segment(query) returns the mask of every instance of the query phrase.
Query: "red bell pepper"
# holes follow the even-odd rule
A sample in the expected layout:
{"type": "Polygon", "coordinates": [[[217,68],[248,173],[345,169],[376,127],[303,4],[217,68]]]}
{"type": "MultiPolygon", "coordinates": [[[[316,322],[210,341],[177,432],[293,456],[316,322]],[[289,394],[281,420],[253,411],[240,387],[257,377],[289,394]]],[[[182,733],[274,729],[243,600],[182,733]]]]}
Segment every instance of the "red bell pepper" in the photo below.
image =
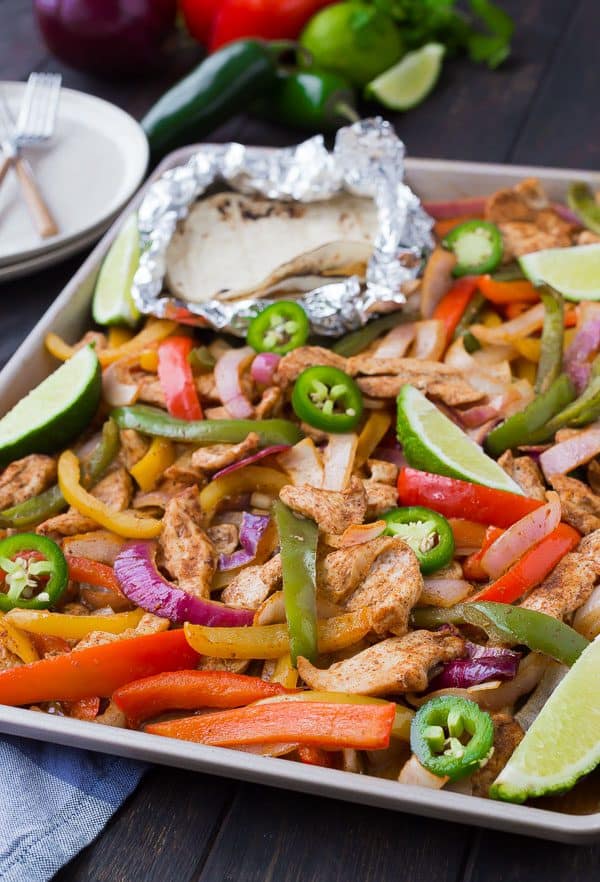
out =
{"type": "Polygon", "coordinates": [[[305,25],[312,16],[322,8],[332,4],[336,0],[221,0],[213,20],[209,45],[211,52],[224,45],[238,39],[248,37],[260,37],[268,40],[287,39],[293,40],[297,38],[305,25]]]}
{"type": "Polygon", "coordinates": [[[192,37],[206,45],[209,39],[212,26],[214,19],[219,8],[222,4],[222,0],[180,0],[180,7],[187,27],[192,37]]]}
{"type": "Polygon", "coordinates": [[[25,705],[42,701],[61,700],[74,701],[95,696],[108,697],[117,689],[125,683],[165,671],[171,671],[193,667],[197,660],[197,653],[187,643],[183,630],[174,630],[112,642],[71,652],[0,672],[0,704],[12,706],[25,705]]]}
{"type": "Polygon", "coordinates": [[[99,712],[101,699],[96,695],[95,697],[84,698],[74,702],[65,702],[64,704],[68,714],[72,718],[89,721],[95,719],[99,712]]]}
{"type": "Polygon", "coordinates": [[[480,563],[486,551],[493,543],[504,531],[497,527],[488,527],[481,549],[467,558],[462,565],[464,577],[470,581],[488,581],[489,575],[480,563]]]}
{"type": "Polygon", "coordinates": [[[243,706],[265,698],[292,692],[278,683],[268,682],[259,678],[222,671],[182,670],[162,673],[126,684],[113,693],[113,700],[126,715],[131,725],[136,726],[143,720],[156,716],[168,710],[195,710],[203,707],[232,708],[243,706]]]}
{"type": "Polygon", "coordinates": [[[188,357],[193,347],[193,342],[190,338],[181,336],[168,337],[158,346],[158,376],[166,402],[167,408],[170,415],[181,419],[194,420],[202,419],[203,415],[188,357]]]}
{"type": "Polygon", "coordinates": [[[384,749],[388,747],[395,716],[395,703],[380,705],[345,705],[322,702],[297,702],[288,701],[269,703],[151,724],[144,731],[154,734],[212,745],[230,747],[238,745],[280,743],[298,743],[337,749],[349,748],[369,750],[384,749]]]}
{"type": "Polygon", "coordinates": [[[113,568],[105,564],[100,563],[92,559],[66,554],[66,558],[69,570],[69,576],[72,581],[83,582],[96,586],[105,587],[122,594],[119,583],[114,573],[113,568]]]}
{"type": "Polygon", "coordinates": [[[442,514],[446,517],[460,517],[488,525],[503,527],[509,526],[543,504],[538,500],[452,478],[404,467],[400,472],[397,485],[400,503],[405,506],[419,505],[427,507],[442,514]]]}
{"type": "Polygon", "coordinates": [[[328,768],[335,768],[335,753],[331,751],[327,751],[322,748],[308,745],[299,745],[296,752],[299,760],[304,764],[328,768]]]}
{"type": "Polygon", "coordinates": [[[66,640],[61,637],[52,635],[30,633],[29,636],[39,656],[43,658],[46,654],[53,653],[51,654],[68,653],[71,651],[71,646],[66,640]]]}
{"type": "Polygon", "coordinates": [[[477,290],[478,276],[464,276],[455,282],[450,289],[442,298],[436,306],[432,318],[443,321],[446,327],[447,337],[447,343],[449,343],[469,303],[477,290]]]}
{"type": "Polygon", "coordinates": [[[470,598],[469,601],[493,601],[511,604],[529,590],[540,584],[566,554],[578,545],[581,537],[577,531],[562,522],[556,529],[528,551],[505,573],[498,579],[470,598]]]}

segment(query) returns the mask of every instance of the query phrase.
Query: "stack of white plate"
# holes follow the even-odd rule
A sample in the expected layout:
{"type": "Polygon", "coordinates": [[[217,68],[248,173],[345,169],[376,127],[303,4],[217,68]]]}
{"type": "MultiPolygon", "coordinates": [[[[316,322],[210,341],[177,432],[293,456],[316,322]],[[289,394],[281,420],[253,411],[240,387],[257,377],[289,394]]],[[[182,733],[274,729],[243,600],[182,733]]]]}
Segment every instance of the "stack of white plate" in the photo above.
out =
{"type": "MultiPolygon", "coordinates": [[[[142,182],[148,162],[148,144],[143,130],[132,117],[108,102],[70,89],[62,89],[55,134],[47,146],[27,148],[24,153],[31,163],[37,180],[59,228],[59,235],[45,239],[39,238],[22,198],[15,174],[11,170],[0,186],[0,282],[28,274],[58,262],[96,241],[142,182]]],[[[24,83],[0,82],[0,88],[16,118],[25,87],[24,83]]]]}

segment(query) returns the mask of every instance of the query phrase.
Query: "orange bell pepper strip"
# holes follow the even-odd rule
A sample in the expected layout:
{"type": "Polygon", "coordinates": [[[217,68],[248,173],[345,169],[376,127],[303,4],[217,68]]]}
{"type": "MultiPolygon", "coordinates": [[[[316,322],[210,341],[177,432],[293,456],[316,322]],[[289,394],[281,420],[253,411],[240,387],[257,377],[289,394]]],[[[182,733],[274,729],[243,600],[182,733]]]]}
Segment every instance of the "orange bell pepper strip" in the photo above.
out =
{"type": "Polygon", "coordinates": [[[190,337],[172,336],[163,341],[158,348],[158,376],[169,414],[177,418],[192,420],[201,420],[203,415],[188,357],[193,347],[193,342],[190,337]]]}
{"type": "Polygon", "coordinates": [[[489,527],[486,532],[483,544],[480,550],[472,554],[464,561],[462,565],[464,577],[470,581],[488,581],[489,575],[483,568],[481,561],[486,551],[500,535],[504,532],[501,528],[495,527],[489,527]]]}
{"type": "Polygon", "coordinates": [[[327,768],[336,768],[336,758],[334,752],[325,750],[319,747],[299,744],[296,752],[299,760],[304,764],[327,768]]]}
{"type": "Polygon", "coordinates": [[[354,459],[354,467],[357,468],[363,465],[377,447],[388,431],[391,425],[392,420],[391,415],[384,411],[373,411],[369,416],[359,436],[354,459]]]}
{"type": "Polygon", "coordinates": [[[197,655],[187,642],[181,629],[132,638],[91,647],[35,662],[0,672],[0,704],[12,706],[26,705],[43,701],[60,700],[75,701],[96,696],[109,697],[118,688],[128,682],[166,671],[192,668],[197,663],[197,655]]]}
{"type": "Polygon", "coordinates": [[[524,554],[506,573],[476,594],[470,597],[468,601],[492,601],[510,604],[519,599],[523,594],[541,583],[563,557],[577,546],[581,538],[580,534],[567,524],[561,523],[556,529],[524,554]]]}
{"type": "Polygon", "coordinates": [[[477,286],[482,295],[489,301],[495,304],[532,303],[537,303],[540,299],[539,293],[532,283],[526,280],[500,281],[496,281],[489,274],[479,276],[477,286]]]}
{"type": "Polygon", "coordinates": [[[144,720],[170,710],[194,710],[205,707],[211,707],[223,709],[244,706],[263,698],[288,693],[282,684],[265,681],[260,678],[223,671],[199,670],[182,670],[162,673],[126,684],[113,693],[112,699],[126,715],[131,725],[136,726],[144,720]]]}
{"type": "Polygon", "coordinates": [[[84,582],[96,586],[105,587],[121,593],[120,585],[115,575],[112,567],[89,558],[66,554],[66,558],[69,570],[69,578],[74,581],[79,582],[84,582]]]}
{"type": "Polygon", "coordinates": [[[70,644],[62,637],[46,634],[31,633],[30,637],[35,649],[39,656],[43,657],[47,654],[69,653],[72,650],[70,644]]]}
{"type": "Polygon", "coordinates": [[[450,289],[441,299],[435,308],[432,318],[443,321],[446,328],[447,343],[449,343],[468,305],[474,296],[478,286],[478,276],[464,276],[455,282],[450,289]]]}
{"type": "Polygon", "coordinates": [[[480,549],[485,539],[486,531],[486,527],[480,523],[462,518],[450,518],[449,523],[453,532],[456,549],[480,549]]]}
{"type": "Polygon", "coordinates": [[[64,702],[66,711],[71,718],[90,721],[95,719],[98,715],[100,708],[100,697],[96,696],[94,697],[84,698],[74,702],[64,702]]]}
{"type": "Polygon", "coordinates": [[[398,478],[398,491],[400,504],[405,506],[420,505],[438,512],[448,518],[460,517],[488,525],[507,527],[542,505],[541,501],[505,491],[490,488],[458,479],[434,474],[407,467],[403,467],[398,478]]]}
{"type": "Polygon", "coordinates": [[[518,301],[506,304],[502,309],[507,320],[513,320],[530,308],[530,303],[518,301]]]}
{"type": "Polygon", "coordinates": [[[334,704],[317,702],[311,703],[274,702],[232,710],[157,723],[147,726],[145,732],[211,745],[230,747],[237,745],[280,743],[289,742],[338,749],[348,748],[371,750],[388,748],[396,709],[393,703],[379,706],[334,704]]]}

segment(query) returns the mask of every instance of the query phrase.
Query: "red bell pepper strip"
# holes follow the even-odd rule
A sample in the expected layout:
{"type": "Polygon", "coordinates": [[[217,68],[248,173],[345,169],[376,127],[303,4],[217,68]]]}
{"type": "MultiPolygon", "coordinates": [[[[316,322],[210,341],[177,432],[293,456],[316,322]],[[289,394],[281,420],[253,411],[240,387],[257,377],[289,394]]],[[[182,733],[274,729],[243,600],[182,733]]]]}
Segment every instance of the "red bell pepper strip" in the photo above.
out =
{"type": "Polygon", "coordinates": [[[113,700],[125,714],[132,725],[137,726],[141,721],[170,710],[195,710],[203,707],[232,708],[243,706],[262,699],[295,691],[287,689],[279,683],[268,682],[259,678],[222,671],[182,670],[162,673],[126,684],[113,693],[113,700]]]}
{"type": "Polygon", "coordinates": [[[62,653],[69,653],[71,650],[71,646],[66,640],[61,637],[51,635],[30,633],[29,636],[39,656],[43,657],[49,653],[55,654],[62,653]]]}
{"type": "Polygon", "coordinates": [[[0,704],[12,706],[25,705],[42,701],[59,700],[77,701],[94,696],[109,697],[118,688],[128,682],[162,672],[189,668],[195,666],[197,655],[187,642],[183,630],[174,630],[118,641],[71,652],[0,672],[0,704]]]}
{"type": "Polygon", "coordinates": [[[450,518],[449,523],[453,533],[456,548],[459,549],[463,548],[478,549],[482,546],[485,540],[486,532],[486,527],[479,523],[461,518],[450,518]]]}
{"type": "Polygon", "coordinates": [[[454,283],[448,292],[444,295],[435,308],[432,318],[443,321],[446,327],[447,343],[449,343],[469,303],[477,290],[478,276],[464,276],[454,283]]]}
{"type": "Polygon", "coordinates": [[[349,748],[371,750],[384,749],[388,747],[395,714],[395,705],[391,703],[383,705],[346,705],[321,702],[288,702],[269,703],[152,724],[146,727],[145,732],[206,744],[229,747],[238,745],[280,743],[298,743],[337,749],[349,748]]]}
{"type": "Polygon", "coordinates": [[[64,704],[69,716],[76,719],[85,720],[94,720],[98,715],[100,707],[100,698],[96,696],[82,699],[75,702],[65,702],[64,704]]]}
{"type": "Polygon", "coordinates": [[[300,761],[304,764],[328,768],[336,768],[335,758],[335,753],[331,751],[327,751],[322,748],[308,745],[299,745],[296,752],[300,761]]]}
{"type": "Polygon", "coordinates": [[[486,299],[495,304],[531,303],[539,302],[540,298],[538,290],[528,280],[498,281],[492,278],[492,276],[486,274],[478,277],[478,289],[486,299]]]}
{"type": "Polygon", "coordinates": [[[489,527],[486,533],[484,541],[480,550],[467,558],[462,565],[464,577],[470,581],[488,581],[489,575],[480,563],[486,551],[493,543],[504,531],[497,527],[489,527]]]}
{"type": "Polygon", "coordinates": [[[120,586],[112,567],[88,558],[65,554],[69,570],[69,576],[72,581],[83,582],[96,586],[105,587],[122,594],[120,586]]]}
{"type": "Polygon", "coordinates": [[[168,413],[174,417],[190,420],[201,420],[203,415],[188,357],[193,347],[193,341],[189,337],[176,336],[167,338],[158,346],[158,377],[165,397],[168,413]]]}
{"type": "Polygon", "coordinates": [[[577,531],[562,522],[556,529],[528,551],[505,573],[498,579],[470,598],[469,601],[495,601],[509,604],[519,599],[526,592],[540,584],[566,554],[578,545],[581,537],[577,531]]]}
{"type": "Polygon", "coordinates": [[[442,514],[446,517],[460,517],[488,525],[503,527],[509,526],[543,504],[538,500],[452,478],[404,467],[400,472],[397,485],[400,504],[406,506],[417,505],[427,507],[442,514]]]}

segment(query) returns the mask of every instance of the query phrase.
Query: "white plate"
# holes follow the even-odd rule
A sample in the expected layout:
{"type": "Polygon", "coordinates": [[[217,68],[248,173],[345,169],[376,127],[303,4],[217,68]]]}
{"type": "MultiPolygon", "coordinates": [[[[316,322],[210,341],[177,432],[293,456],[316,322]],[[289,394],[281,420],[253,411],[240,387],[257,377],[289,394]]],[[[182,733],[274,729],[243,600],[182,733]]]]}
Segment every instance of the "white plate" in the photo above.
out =
{"type": "MultiPolygon", "coordinates": [[[[101,99],[68,89],[61,91],[55,136],[47,146],[29,148],[25,151],[48,204],[57,222],[60,234],[42,241],[36,232],[21,196],[15,175],[9,172],[0,189],[0,267],[19,264],[67,245],[73,245],[71,251],[62,251],[62,257],[81,246],[80,240],[87,236],[86,243],[103,230],[140,184],[148,162],[148,145],[144,132],[135,120],[117,107],[101,99]]],[[[0,87],[15,117],[26,86],[22,83],[0,82],[0,87]]],[[[36,269],[46,264],[37,263],[36,269]]]]}

